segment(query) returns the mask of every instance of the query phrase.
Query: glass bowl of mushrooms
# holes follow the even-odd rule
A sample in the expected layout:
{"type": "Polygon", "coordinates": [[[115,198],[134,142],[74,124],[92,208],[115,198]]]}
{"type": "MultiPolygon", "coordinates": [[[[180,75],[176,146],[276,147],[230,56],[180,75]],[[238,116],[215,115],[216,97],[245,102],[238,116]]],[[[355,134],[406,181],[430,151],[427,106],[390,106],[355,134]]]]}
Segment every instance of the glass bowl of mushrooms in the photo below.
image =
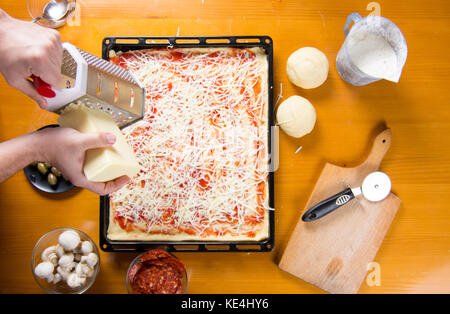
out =
{"type": "Polygon", "coordinates": [[[95,243],[88,235],[81,231],[73,228],[64,227],[55,229],[48,232],[39,239],[33,250],[31,260],[31,269],[34,277],[39,286],[46,292],[50,294],[82,294],[92,286],[98,274],[100,267],[99,251],[95,243]]]}

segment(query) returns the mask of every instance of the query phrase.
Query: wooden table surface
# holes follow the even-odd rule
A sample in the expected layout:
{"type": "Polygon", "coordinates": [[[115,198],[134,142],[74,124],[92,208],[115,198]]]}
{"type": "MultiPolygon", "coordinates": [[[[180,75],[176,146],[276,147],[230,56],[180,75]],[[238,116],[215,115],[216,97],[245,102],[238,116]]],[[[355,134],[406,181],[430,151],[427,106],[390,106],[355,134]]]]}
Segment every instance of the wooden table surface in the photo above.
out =
{"type": "MultiPolygon", "coordinates": [[[[318,118],[314,132],[300,139],[293,139],[280,131],[280,165],[275,174],[276,230],[276,245],[272,253],[177,253],[187,267],[189,279],[188,293],[322,293],[319,289],[280,270],[277,264],[325,161],[341,164],[356,164],[367,155],[369,138],[384,124],[391,128],[393,135],[392,146],[380,168],[392,178],[394,192],[403,202],[375,259],[381,269],[380,286],[371,286],[364,280],[359,293],[450,293],[450,113],[449,104],[450,6],[446,0],[428,0],[425,5],[421,0],[378,1],[381,14],[396,23],[404,33],[408,44],[408,58],[399,84],[382,81],[363,87],[353,87],[341,80],[336,70],[335,59],[344,38],[342,29],[348,14],[358,12],[365,17],[378,5],[368,6],[370,1],[228,0],[136,0],[132,1],[110,0],[80,0],[81,18],[59,29],[63,40],[70,42],[84,50],[100,56],[102,39],[106,36],[161,36],[270,35],[274,41],[275,100],[281,95],[281,100],[296,94],[308,98],[316,108],[318,118]],[[327,55],[330,65],[329,77],[325,84],[314,90],[303,90],[294,86],[288,81],[285,69],[288,56],[297,49],[306,46],[317,47],[327,55]],[[303,148],[298,154],[294,153],[301,144],[303,148]]],[[[41,235],[56,227],[69,226],[85,230],[98,244],[99,234],[99,197],[88,191],[79,189],[60,195],[51,195],[38,192],[26,180],[22,171],[0,185],[0,293],[42,293],[30,271],[30,257],[34,245],[41,235]]],[[[55,115],[39,109],[33,101],[7,85],[2,77],[0,81],[0,141],[6,140],[55,122],[55,115]]],[[[89,293],[126,293],[125,278],[128,265],[136,254],[101,252],[101,272],[89,293]]],[[[0,7],[16,18],[29,20],[26,1],[2,0],[0,7]]]]}

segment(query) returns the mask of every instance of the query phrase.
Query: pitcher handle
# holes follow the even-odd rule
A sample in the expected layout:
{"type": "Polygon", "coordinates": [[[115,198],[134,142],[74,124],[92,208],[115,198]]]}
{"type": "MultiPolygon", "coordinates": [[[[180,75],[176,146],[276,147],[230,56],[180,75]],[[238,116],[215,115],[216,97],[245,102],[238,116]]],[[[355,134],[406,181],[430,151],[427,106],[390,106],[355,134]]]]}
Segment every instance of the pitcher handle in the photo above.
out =
{"type": "Polygon", "coordinates": [[[345,37],[347,37],[349,30],[349,29],[351,22],[354,22],[355,24],[361,19],[362,19],[361,15],[355,12],[355,13],[350,14],[347,18],[347,20],[345,25],[343,29],[345,37]]]}

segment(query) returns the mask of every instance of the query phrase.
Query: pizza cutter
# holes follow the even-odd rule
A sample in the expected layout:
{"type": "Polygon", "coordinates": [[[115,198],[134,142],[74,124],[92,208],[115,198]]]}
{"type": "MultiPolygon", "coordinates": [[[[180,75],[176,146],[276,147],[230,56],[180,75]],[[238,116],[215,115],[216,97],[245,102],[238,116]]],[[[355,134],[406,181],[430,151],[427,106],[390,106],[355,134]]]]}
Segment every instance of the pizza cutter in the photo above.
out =
{"type": "Polygon", "coordinates": [[[302,221],[308,222],[316,220],[326,215],[340,207],[346,204],[360,194],[369,201],[376,202],[383,200],[388,196],[391,190],[391,181],[388,175],[379,171],[368,174],[363,181],[361,187],[352,188],[348,188],[341,192],[317,204],[308,210],[302,217],[302,221]]]}

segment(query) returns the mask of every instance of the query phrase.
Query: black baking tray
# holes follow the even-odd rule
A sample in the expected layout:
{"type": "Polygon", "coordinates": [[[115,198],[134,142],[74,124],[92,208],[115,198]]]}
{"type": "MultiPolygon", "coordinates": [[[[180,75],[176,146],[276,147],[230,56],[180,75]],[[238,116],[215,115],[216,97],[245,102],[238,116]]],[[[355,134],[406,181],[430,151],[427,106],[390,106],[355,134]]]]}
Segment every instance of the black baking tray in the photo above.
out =
{"type": "MultiPolygon", "coordinates": [[[[165,37],[104,37],[102,47],[102,58],[108,61],[110,51],[114,50],[115,52],[156,48],[199,48],[218,47],[247,48],[260,47],[264,49],[267,55],[269,68],[268,83],[269,105],[268,111],[269,119],[268,141],[269,145],[269,156],[274,155],[274,143],[272,135],[272,128],[274,124],[273,109],[273,40],[268,36],[225,36],[203,37],[165,37]]],[[[274,210],[269,210],[269,237],[262,241],[171,241],[118,241],[108,239],[107,234],[109,219],[110,204],[108,195],[100,197],[100,248],[104,251],[110,252],[121,251],[142,251],[150,249],[159,248],[174,252],[268,252],[273,250],[275,241],[275,217],[274,210]]],[[[268,174],[269,196],[269,207],[274,209],[274,173],[272,169],[268,174]]],[[[276,163],[272,159],[271,164],[276,163]]]]}

